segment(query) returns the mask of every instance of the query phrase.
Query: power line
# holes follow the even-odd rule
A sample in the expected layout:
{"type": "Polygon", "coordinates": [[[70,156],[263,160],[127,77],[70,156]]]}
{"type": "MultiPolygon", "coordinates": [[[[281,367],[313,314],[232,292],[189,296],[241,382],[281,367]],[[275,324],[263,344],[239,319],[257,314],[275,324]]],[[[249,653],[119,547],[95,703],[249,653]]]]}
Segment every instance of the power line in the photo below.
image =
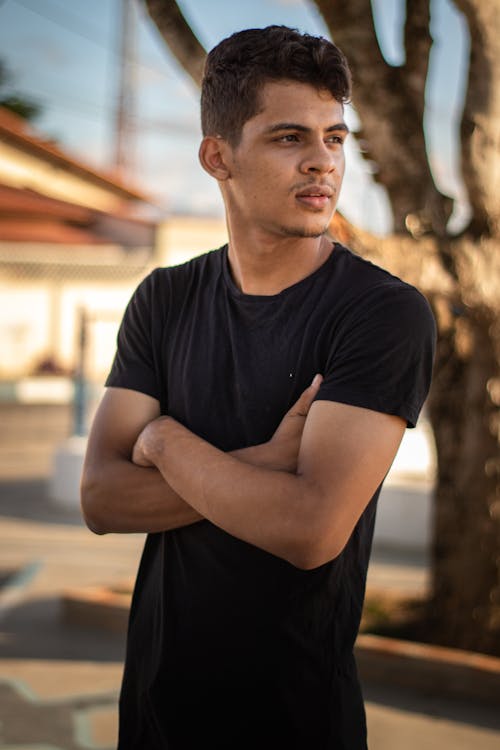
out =
{"type": "MultiPolygon", "coordinates": [[[[21,90],[12,86],[3,86],[2,91],[12,95],[20,95],[24,93],[36,99],[41,106],[54,106],[64,110],[96,120],[100,119],[104,116],[115,115],[117,110],[116,106],[110,105],[106,106],[83,100],[74,98],[70,96],[47,92],[40,96],[40,91],[24,87],[21,90]]],[[[149,119],[142,116],[134,116],[133,120],[137,127],[150,130],[173,132],[189,137],[195,135],[199,135],[199,129],[192,123],[184,121],[149,119]]]]}
{"type": "Polygon", "coordinates": [[[83,32],[80,28],[76,28],[72,23],[65,22],[49,13],[43,13],[37,8],[32,7],[26,0],[11,0],[16,4],[21,6],[28,11],[41,17],[61,27],[102,48],[109,49],[105,43],[98,40],[93,36],[87,33],[83,32]]]}
{"type": "Polygon", "coordinates": [[[50,13],[44,13],[37,7],[33,7],[30,3],[25,0],[13,0],[13,2],[38,15],[57,24],[78,35],[100,46],[106,46],[105,38],[99,39],[99,30],[91,25],[85,20],[78,18],[66,9],[58,5],[56,17],[50,13]]]}
{"type": "MultiPolygon", "coordinates": [[[[77,24],[79,29],[82,24],[88,29],[86,33],[93,37],[96,41],[101,35],[101,29],[88,22],[88,19],[72,10],[68,9],[67,4],[62,3],[57,0],[45,0],[57,7],[57,14],[62,17],[68,19],[73,29],[75,28],[73,24],[77,24]]],[[[99,40],[99,44],[106,45],[107,41],[104,36],[100,42],[99,40]]]]}
{"type": "Polygon", "coordinates": [[[67,109],[70,102],[69,108],[88,113],[91,108],[96,115],[100,112],[112,111],[112,107],[106,107],[103,105],[71,97],[66,94],[62,95],[56,92],[40,92],[40,89],[35,90],[24,86],[21,88],[11,85],[2,87],[2,90],[12,94],[22,95],[24,94],[37,99],[37,103],[44,104],[44,97],[53,103],[60,104],[63,100],[63,106],[67,109]]]}
{"type": "MultiPolygon", "coordinates": [[[[65,12],[66,21],[61,21],[60,18],[49,13],[44,13],[38,9],[31,6],[27,0],[10,0],[32,13],[37,15],[66,30],[88,41],[110,53],[116,58],[120,58],[119,53],[114,49],[112,45],[97,39],[91,34],[82,31],[77,27],[73,21],[74,16],[65,12]]],[[[155,74],[159,74],[167,78],[171,78],[168,72],[159,68],[135,61],[129,61],[133,64],[155,74]]]]}

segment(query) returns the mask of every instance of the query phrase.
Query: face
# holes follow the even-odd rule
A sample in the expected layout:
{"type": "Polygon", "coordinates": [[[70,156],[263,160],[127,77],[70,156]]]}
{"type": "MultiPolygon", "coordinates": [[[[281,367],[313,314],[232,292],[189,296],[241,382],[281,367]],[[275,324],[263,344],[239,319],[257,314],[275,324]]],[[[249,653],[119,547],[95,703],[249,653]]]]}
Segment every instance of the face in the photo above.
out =
{"type": "Polygon", "coordinates": [[[327,230],[335,209],[344,173],[344,142],[348,132],[343,117],[343,106],[326,91],[317,89],[307,84],[288,81],[266,83],[261,93],[259,113],[245,123],[239,144],[233,149],[226,144],[228,175],[222,184],[229,220],[237,223],[240,228],[285,237],[319,237],[327,230]]]}

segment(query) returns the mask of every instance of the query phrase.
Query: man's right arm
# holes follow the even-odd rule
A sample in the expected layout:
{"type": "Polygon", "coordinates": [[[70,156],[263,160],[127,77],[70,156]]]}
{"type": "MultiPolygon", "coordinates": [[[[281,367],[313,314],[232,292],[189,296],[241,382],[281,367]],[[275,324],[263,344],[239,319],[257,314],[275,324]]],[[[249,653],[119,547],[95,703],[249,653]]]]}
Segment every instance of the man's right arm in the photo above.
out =
{"type": "Polygon", "coordinates": [[[83,515],[90,529],[99,534],[111,532],[155,532],[190,524],[202,518],[177,495],[170,488],[156,469],[140,469],[131,462],[131,451],[138,431],[160,414],[158,401],[144,393],[120,388],[107,388],[95,416],[89,436],[81,483],[81,498],[83,515]]]}
{"type": "MultiPolygon", "coordinates": [[[[144,427],[160,415],[158,400],[142,393],[124,388],[107,388],[97,411],[89,437],[81,484],[82,511],[88,527],[97,534],[111,533],[160,532],[188,525],[203,519],[193,508],[171,489],[157,469],[137,466],[131,460],[133,445],[144,427]]],[[[319,388],[321,379],[316,377],[313,383],[287,413],[269,442],[234,451],[233,455],[246,463],[278,470],[295,471],[303,425],[311,404],[319,388]]]]}

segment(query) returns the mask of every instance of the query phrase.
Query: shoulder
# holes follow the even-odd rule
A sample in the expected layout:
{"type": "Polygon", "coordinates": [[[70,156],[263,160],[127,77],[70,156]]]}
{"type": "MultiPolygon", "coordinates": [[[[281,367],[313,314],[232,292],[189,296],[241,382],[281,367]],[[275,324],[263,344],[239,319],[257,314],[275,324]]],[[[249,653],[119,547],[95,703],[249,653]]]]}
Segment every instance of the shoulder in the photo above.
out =
{"type": "Polygon", "coordinates": [[[324,381],[319,392],[324,400],[336,401],[399,416],[414,426],[429,387],[435,346],[436,330],[432,311],[425,297],[413,286],[377,266],[345,249],[341,249],[338,258],[343,269],[339,276],[342,282],[335,287],[342,298],[339,309],[339,318],[324,381]]]}
{"type": "Polygon", "coordinates": [[[346,291],[346,304],[356,319],[367,317],[373,318],[378,316],[389,318],[396,326],[411,321],[415,324],[419,321],[434,331],[435,325],[433,313],[426,297],[414,286],[402,280],[385,269],[354,253],[342,245],[337,245],[335,252],[339,252],[339,262],[343,276],[343,284],[346,291]]]}
{"type": "Polygon", "coordinates": [[[185,281],[201,276],[218,273],[221,266],[221,257],[224,250],[224,246],[215,250],[211,250],[188,261],[174,266],[160,267],[153,270],[150,275],[152,284],[158,286],[185,281]]]}
{"type": "Polygon", "coordinates": [[[132,298],[132,302],[145,305],[152,309],[164,308],[177,300],[181,300],[193,290],[193,285],[201,284],[205,286],[210,284],[210,280],[216,277],[220,271],[222,248],[208,252],[176,266],[156,267],[138,285],[132,298]]]}
{"type": "Polygon", "coordinates": [[[344,276],[349,278],[350,284],[354,293],[358,292],[363,292],[376,287],[397,288],[405,288],[417,290],[409,284],[382,267],[359,255],[343,245],[336,242],[334,252],[337,256],[337,265],[344,276]]]}

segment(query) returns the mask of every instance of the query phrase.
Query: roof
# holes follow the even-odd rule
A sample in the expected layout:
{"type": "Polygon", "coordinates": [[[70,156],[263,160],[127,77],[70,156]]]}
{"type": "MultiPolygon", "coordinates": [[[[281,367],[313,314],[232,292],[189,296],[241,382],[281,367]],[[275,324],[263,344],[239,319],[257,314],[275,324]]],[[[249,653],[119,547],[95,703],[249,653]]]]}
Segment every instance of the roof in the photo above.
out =
{"type": "Polygon", "coordinates": [[[123,214],[118,215],[104,212],[59,200],[40,194],[32,190],[15,188],[0,184],[0,242],[39,242],[72,245],[98,245],[114,243],[127,247],[150,246],[154,244],[155,223],[123,214]]]}
{"type": "Polygon", "coordinates": [[[0,140],[13,145],[46,161],[56,165],[93,183],[112,191],[119,196],[148,203],[155,202],[143,193],[123,180],[116,174],[95,169],[81,161],[72,157],[52,142],[44,139],[33,130],[26,120],[0,105],[0,140]]]}

